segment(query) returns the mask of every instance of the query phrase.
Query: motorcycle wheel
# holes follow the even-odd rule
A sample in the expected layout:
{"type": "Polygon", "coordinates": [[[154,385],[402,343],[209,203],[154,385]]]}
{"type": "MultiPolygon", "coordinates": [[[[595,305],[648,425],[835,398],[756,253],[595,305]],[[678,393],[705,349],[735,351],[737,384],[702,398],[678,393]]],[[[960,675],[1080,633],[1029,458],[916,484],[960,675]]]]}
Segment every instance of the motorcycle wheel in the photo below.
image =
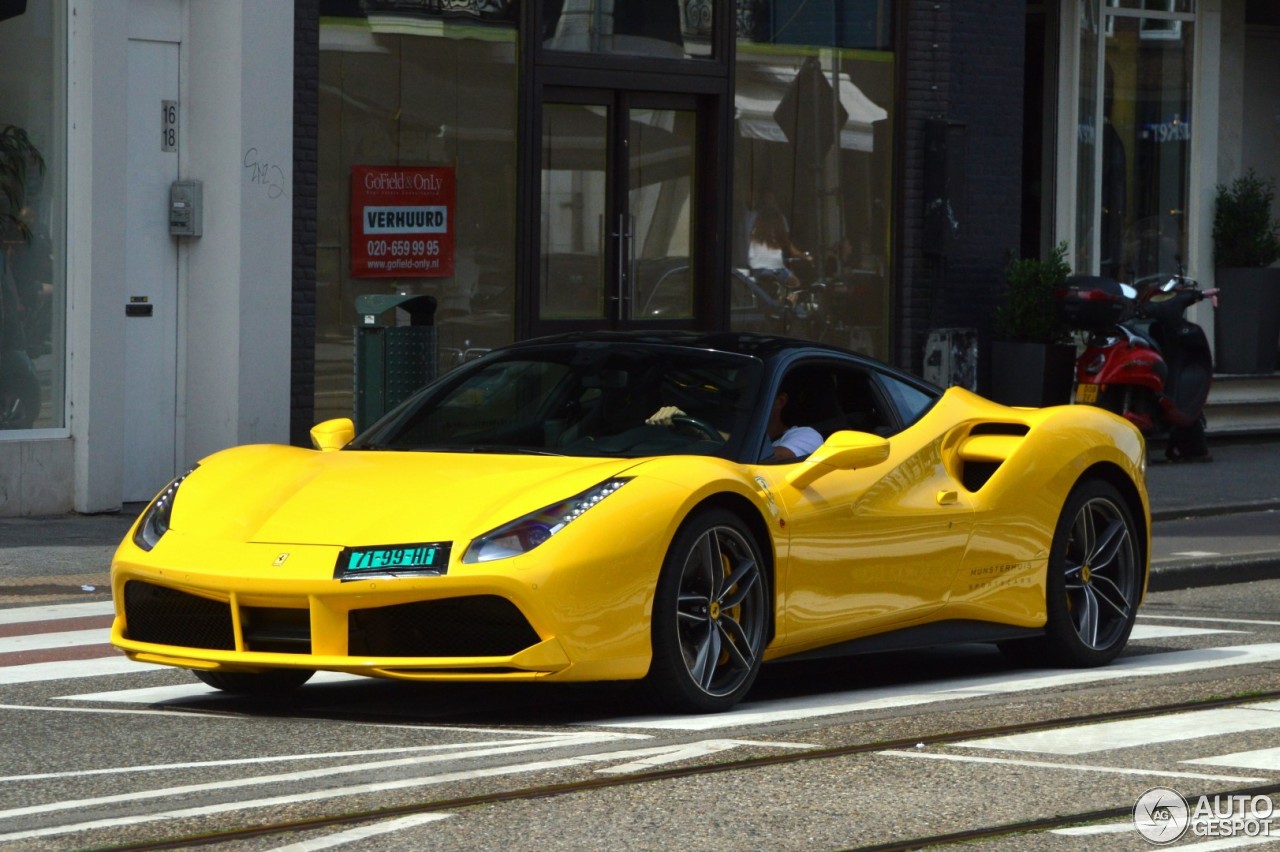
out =
{"type": "Polygon", "coordinates": [[[1206,427],[1205,419],[1202,414],[1193,425],[1186,427],[1173,427],[1170,431],[1168,445],[1166,449],[1166,457],[1172,461],[1206,461],[1210,460],[1205,431],[1206,427]]]}

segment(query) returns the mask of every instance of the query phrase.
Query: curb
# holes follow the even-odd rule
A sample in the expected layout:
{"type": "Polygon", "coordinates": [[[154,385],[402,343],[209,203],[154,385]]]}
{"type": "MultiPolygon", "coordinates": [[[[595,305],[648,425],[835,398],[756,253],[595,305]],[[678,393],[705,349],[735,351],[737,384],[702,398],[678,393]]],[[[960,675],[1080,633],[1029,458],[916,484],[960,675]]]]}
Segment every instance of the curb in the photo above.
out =
{"type": "Polygon", "coordinates": [[[1151,511],[1152,522],[1219,516],[1225,515],[1273,511],[1280,510],[1280,499],[1273,499],[1238,503],[1201,506],[1170,507],[1151,511]]]}
{"type": "Polygon", "coordinates": [[[1162,563],[1152,562],[1147,588],[1148,592],[1158,592],[1235,584],[1280,578],[1280,554],[1261,556],[1243,556],[1215,558],[1214,562],[1179,560],[1168,560],[1162,563]]]}

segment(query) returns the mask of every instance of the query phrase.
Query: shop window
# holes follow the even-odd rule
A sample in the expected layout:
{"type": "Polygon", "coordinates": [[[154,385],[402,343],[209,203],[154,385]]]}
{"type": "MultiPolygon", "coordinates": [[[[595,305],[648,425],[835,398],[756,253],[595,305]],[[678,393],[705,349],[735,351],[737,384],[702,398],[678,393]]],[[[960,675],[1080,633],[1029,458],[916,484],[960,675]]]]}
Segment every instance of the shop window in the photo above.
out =
{"type": "Polygon", "coordinates": [[[1191,112],[1195,46],[1194,4],[1189,0],[1126,0],[1118,10],[1106,9],[1103,35],[1085,26],[1081,31],[1079,179],[1076,270],[1098,272],[1125,281],[1140,282],[1142,278],[1177,272],[1190,264],[1187,214],[1193,117],[1191,112]]]}
{"type": "Polygon", "coordinates": [[[733,267],[741,285],[749,285],[760,310],[740,310],[737,296],[731,319],[735,329],[775,331],[832,342],[884,359],[888,354],[894,79],[891,2],[810,2],[738,0],[736,23],[733,267]],[[820,291],[812,301],[804,293],[820,291]]]}
{"type": "Polygon", "coordinates": [[[0,59],[0,431],[59,428],[64,425],[65,374],[64,163],[62,148],[65,103],[60,88],[63,70],[55,65],[58,21],[48,2],[0,7],[0,59]]]}
{"type": "Polygon", "coordinates": [[[400,2],[325,2],[320,32],[319,172],[317,242],[316,418],[350,416],[352,409],[352,363],[356,297],[369,294],[431,295],[435,300],[435,372],[440,373],[514,339],[517,73],[517,19],[515,2],[400,2]]]}

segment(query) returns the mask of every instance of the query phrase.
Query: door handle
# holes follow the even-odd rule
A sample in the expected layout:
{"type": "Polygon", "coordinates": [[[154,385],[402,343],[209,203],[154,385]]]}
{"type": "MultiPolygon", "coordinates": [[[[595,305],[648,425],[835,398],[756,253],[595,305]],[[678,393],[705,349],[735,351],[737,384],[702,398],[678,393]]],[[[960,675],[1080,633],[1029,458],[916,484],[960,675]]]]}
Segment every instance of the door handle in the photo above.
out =
{"type": "Polygon", "coordinates": [[[623,234],[625,260],[624,277],[621,283],[621,297],[626,319],[632,319],[630,303],[634,301],[634,289],[637,281],[636,268],[637,260],[634,256],[635,246],[635,215],[625,214],[623,218],[624,229],[623,234]]]}
{"type": "Polygon", "coordinates": [[[954,490],[941,490],[937,492],[936,498],[938,505],[942,506],[953,505],[959,503],[958,492],[954,490]]]}
{"type": "Polygon", "coordinates": [[[612,234],[616,242],[616,271],[615,290],[611,300],[617,303],[625,302],[627,281],[628,249],[627,216],[619,213],[617,230],[612,234]]]}

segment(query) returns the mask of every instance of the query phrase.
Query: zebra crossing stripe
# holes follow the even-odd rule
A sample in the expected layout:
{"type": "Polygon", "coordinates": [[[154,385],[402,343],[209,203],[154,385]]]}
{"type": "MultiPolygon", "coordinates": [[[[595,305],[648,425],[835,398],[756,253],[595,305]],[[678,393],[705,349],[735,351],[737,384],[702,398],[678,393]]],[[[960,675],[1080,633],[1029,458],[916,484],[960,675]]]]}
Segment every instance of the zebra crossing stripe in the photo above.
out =
{"type": "Polygon", "coordinates": [[[132,661],[112,650],[114,655],[91,659],[32,663],[4,667],[0,667],[0,685],[8,685],[131,673],[135,674],[156,670],[132,661]]]}
{"type": "Polygon", "coordinates": [[[0,625],[97,616],[110,616],[114,614],[114,606],[110,600],[75,604],[62,604],[0,609],[0,625]]]}
{"type": "Polygon", "coordinates": [[[39,650],[74,648],[82,646],[109,645],[109,631],[104,629],[98,629],[40,633],[29,633],[13,636],[4,636],[0,633],[0,656],[15,652],[39,650]]]}
{"type": "Polygon", "coordinates": [[[955,744],[959,747],[1060,755],[1076,755],[1188,740],[1251,731],[1273,730],[1280,727],[1280,702],[1262,702],[1239,707],[1198,710],[1149,718],[1131,719],[972,740],[955,744]]]}
{"type": "Polygon", "coordinates": [[[1276,772],[1280,772],[1280,746],[1234,753],[1212,757],[1187,760],[1183,763],[1211,766],[1228,766],[1262,770],[1276,772]]]}

